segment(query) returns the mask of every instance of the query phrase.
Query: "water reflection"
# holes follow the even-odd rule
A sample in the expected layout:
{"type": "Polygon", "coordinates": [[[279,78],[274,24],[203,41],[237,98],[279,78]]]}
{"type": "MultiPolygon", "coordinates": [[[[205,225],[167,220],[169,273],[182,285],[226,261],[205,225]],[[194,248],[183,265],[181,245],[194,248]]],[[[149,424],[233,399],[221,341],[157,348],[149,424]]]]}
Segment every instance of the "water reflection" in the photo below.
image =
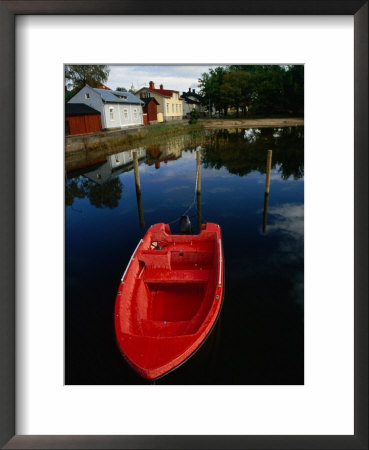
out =
{"type": "Polygon", "coordinates": [[[303,127],[287,127],[278,129],[274,128],[252,129],[239,131],[235,130],[217,130],[205,146],[205,150],[203,154],[203,163],[205,167],[219,169],[224,166],[231,173],[241,176],[245,176],[253,171],[266,172],[265,163],[265,151],[270,148],[273,149],[273,168],[277,167],[282,179],[286,180],[290,177],[297,179],[302,178],[304,174],[303,163],[304,139],[304,134],[303,127]]]}
{"type": "Polygon", "coordinates": [[[111,155],[98,153],[95,161],[77,160],[78,169],[67,173],[65,190],[66,210],[66,264],[65,268],[66,344],[66,384],[141,384],[145,382],[126,366],[116,345],[112,318],[116,291],[122,273],[138,242],[151,224],[160,222],[171,223],[172,232],[177,232],[176,219],[191,206],[188,213],[196,233],[203,222],[215,222],[221,225],[225,259],[226,294],[221,315],[221,328],[212,366],[204,365],[195,370],[190,363],[162,380],[161,384],[301,384],[304,380],[303,286],[304,276],[304,187],[303,128],[276,128],[254,130],[213,130],[203,135],[186,135],[138,148],[138,167],[141,195],[136,193],[132,150],[111,155]],[[270,148],[274,151],[271,164],[269,196],[265,194],[267,167],[267,152],[270,148]],[[197,150],[201,155],[201,193],[196,194],[197,150]],[[90,306],[86,315],[86,302],[90,306]]]}
{"type": "Polygon", "coordinates": [[[90,204],[98,208],[106,208],[113,209],[118,207],[123,191],[123,184],[119,178],[110,179],[101,184],[98,184],[94,181],[80,177],[66,180],[65,191],[65,202],[66,206],[72,206],[76,199],[80,199],[89,198],[90,204]]]}
{"type": "Polygon", "coordinates": [[[265,233],[267,229],[267,219],[268,209],[269,197],[269,193],[267,193],[265,192],[264,196],[264,200],[263,217],[263,224],[262,231],[265,233]]]}
{"type": "MultiPolygon", "coordinates": [[[[273,239],[273,235],[279,237],[277,253],[271,254],[271,263],[279,267],[282,260],[285,268],[304,267],[304,261],[304,204],[286,203],[285,204],[271,207],[269,211],[269,217],[270,223],[268,227],[268,233],[273,239]]],[[[291,298],[302,307],[303,297],[303,275],[302,271],[294,271],[290,271],[291,277],[290,284],[291,298]]]]}
{"type": "Polygon", "coordinates": [[[133,166],[133,156],[134,152],[137,152],[139,161],[145,159],[146,155],[146,150],[143,148],[137,148],[139,149],[134,149],[107,156],[106,158],[106,162],[102,164],[97,168],[93,170],[86,172],[82,175],[100,185],[101,185],[125,172],[132,170],[133,166]]]}
{"type": "MultiPolygon", "coordinates": [[[[302,178],[304,174],[304,162],[303,158],[304,140],[303,127],[288,127],[284,128],[242,129],[213,130],[196,137],[180,136],[162,143],[130,150],[107,156],[105,162],[92,166],[93,170],[85,169],[82,176],[101,186],[109,182],[123,173],[133,170],[133,151],[137,152],[140,163],[160,169],[162,163],[166,164],[170,161],[174,161],[183,157],[186,152],[193,152],[201,148],[201,162],[205,170],[209,168],[219,170],[224,167],[229,173],[241,176],[245,176],[255,171],[266,174],[265,153],[268,148],[273,148],[273,161],[271,168],[278,172],[271,177],[287,180],[291,177],[296,180],[302,178]]],[[[77,177],[81,177],[81,171],[75,173],[71,169],[67,175],[66,192],[66,206],[73,205],[73,198],[83,198],[90,195],[80,188],[85,184],[76,181],[77,177]]],[[[115,183],[110,183],[111,188],[116,189],[115,183]]],[[[110,190],[108,185],[101,189],[110,190]]],[[[171,189],[179,189],[178,186],[171,189]]]]}

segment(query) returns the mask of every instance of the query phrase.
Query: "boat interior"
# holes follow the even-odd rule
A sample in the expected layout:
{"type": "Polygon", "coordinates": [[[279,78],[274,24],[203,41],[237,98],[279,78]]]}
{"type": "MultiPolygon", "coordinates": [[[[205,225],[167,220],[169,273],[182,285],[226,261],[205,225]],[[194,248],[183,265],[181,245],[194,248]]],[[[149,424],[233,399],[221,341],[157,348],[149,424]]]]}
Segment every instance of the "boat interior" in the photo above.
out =
{"type": "Polygon", "coordinates": [[[159,231],[147,236],[135,255],[135,260],[131,267],[135,274],[134,281],[129,289],[129,295],[125,297],[127,302],[132,302],[126,310],[131,312],[130,320],[125,322],[123,332],[131,334],[157,338],[166,337],[176,337],[196,334],[205,320],[214,300],[218,264],[217,237],[215,233],[203,233],[199,235],[172,235],[159,231]]]}

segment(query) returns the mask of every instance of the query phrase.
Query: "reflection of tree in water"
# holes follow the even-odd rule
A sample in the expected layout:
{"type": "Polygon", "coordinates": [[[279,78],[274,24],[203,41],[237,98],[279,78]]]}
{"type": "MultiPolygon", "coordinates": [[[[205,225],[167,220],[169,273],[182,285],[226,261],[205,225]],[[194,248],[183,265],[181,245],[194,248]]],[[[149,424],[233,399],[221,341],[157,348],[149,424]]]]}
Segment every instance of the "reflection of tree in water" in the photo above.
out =
{"type": "Polygon", "coordinates": [[[81,199],[85,198],[86,196],[85,189],[84,189],[80,179],[72,179],[66,181],[65,190],[65,205],[68,206],[72,206],[76,198],[81,199]]]}
{"type": "Polygon", "coordinates": [[[89,197],[90,203],[98,208],[106,208],[113,209],[117,207],[122,194],[123,189],[123,185],[119,178],[114,178],[101,185],[95,184],[90,182],[88,197],[89,197]]]}
{"type": "Polygon", "coordinates": [[[273,150],[273,168],[277,166],[282,178],[287,179],[292,176],[295,179],[303,178],[304,172],[304,132],[303,127],[287,127],[283,128],[276,128],[220,130],[210,135],[204,146],[202,153],[202,160],[205,167],[220,169],[223,165],[230,173],[243,176],[253,171],[258,171],[265,174],[266,168],[266,152],[269,148],[273,150]]]}
{"type": "Polygon", "coordinates": [[[68,180],[65,187],[65,200],[66,206],[72,206],[76,198],[82,199],[87,197],[92,205],[98,208],[106,208],[113,209],[117,207],[121,198],[123,190],[123,185],[119,178],[114,178],[100,185],[93,182],[93,181],[80,177],[80,178],[68,180]]]}

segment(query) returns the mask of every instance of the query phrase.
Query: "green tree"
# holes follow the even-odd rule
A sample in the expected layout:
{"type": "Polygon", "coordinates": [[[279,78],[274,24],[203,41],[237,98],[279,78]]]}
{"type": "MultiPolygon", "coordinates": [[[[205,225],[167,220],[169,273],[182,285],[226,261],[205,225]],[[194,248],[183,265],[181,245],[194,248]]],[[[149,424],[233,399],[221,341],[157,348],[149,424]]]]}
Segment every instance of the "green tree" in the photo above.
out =
{"type": "Polygon", "coordinates": [[[127,92],[127,89],[124,87],[118,87],[117,86],[116,91],[123,92],[127,92]]]}
{"type": "Polygon", "coordinates": [[[300,65],[232,65],[225,68],[221,67],[209,70],[209,73],[203,74],[200,83],[206,103],[210,97],[214,99],[212,103],[224,109],[228,106],[236,108],[237,114],[240,109],[244,115],[249,108],[255,114],[266,116],[277,114],[292,114],[303,115],[304,107],[304,67],[300,65]]]}
{"type": "Polygon", "coordinates": [[[108,78],[110,71],[109,66],[105,65],[65,65],[65,83],[68,89],[69,90],[78,91],[87,84],[92,87],[97,87],[106,82],[108,78]]]}
{"type": "Polygon", "coordinates": [[[239,110],[242,110],[243,115],[245,115],[248,107],[252,101],[253,87],[252,75],[248,72],[236,70],[232,70],[224,75],[223,82],[220,89],[220,95],[222,104],[231,106],[235,108],[237,116],[239,115],[239,110]]]}
{"type": "Polygon", "coordinates": [[[293,114],[298,115],[304,115],[304,65],[294,65],[292,66],[288,66],[287,69],[284,82],[284,93],[286,101],[285,107],[293,114]]]}
{"type": "Polygon", "coordinates": [[[73,90],[68,90],[66,86],[65,87],[65,101],[66,103],[74,96],[76,92],[73,90]]]}
{"type": "Polygon", "coordinates": [[[211,108],[213,105],[216,110],[223,110],[225,109],[224,113],[226,114],[227,103],[224,102],[221,96],[221,91],[220,91],[224,76],[227,72],[226,68],[222,67],[216,67],[215,69],[211,68],[208,73],[203,73],[200,79],[199,77],[200,94],[203,100],[202,99],[203,104],[211,108]]]}

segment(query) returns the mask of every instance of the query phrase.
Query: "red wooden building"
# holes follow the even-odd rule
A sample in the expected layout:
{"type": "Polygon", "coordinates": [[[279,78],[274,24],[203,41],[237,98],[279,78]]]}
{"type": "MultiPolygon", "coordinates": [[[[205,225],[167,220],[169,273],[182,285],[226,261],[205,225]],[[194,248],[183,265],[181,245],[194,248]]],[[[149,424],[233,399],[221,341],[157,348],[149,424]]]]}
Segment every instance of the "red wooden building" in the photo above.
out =
{"type": "Polygon", "coordinates": [[[90,133],[97,131],[101,131],[101,116],[100,112],[84,104],[74,103],[65,103],[65,135],[85,134],[90,133]]]}
{"type": "Polygon", "coordinates": [[[159,104],[155,98],[147,96],[146,98],[142,92],[140,95],[140,100],[141,100],[145,103],[143,106],[143,112],[147,114],[147,120],[149,123],[152,122],[156,122],[157,120],[157,107],[159,104]]]}

